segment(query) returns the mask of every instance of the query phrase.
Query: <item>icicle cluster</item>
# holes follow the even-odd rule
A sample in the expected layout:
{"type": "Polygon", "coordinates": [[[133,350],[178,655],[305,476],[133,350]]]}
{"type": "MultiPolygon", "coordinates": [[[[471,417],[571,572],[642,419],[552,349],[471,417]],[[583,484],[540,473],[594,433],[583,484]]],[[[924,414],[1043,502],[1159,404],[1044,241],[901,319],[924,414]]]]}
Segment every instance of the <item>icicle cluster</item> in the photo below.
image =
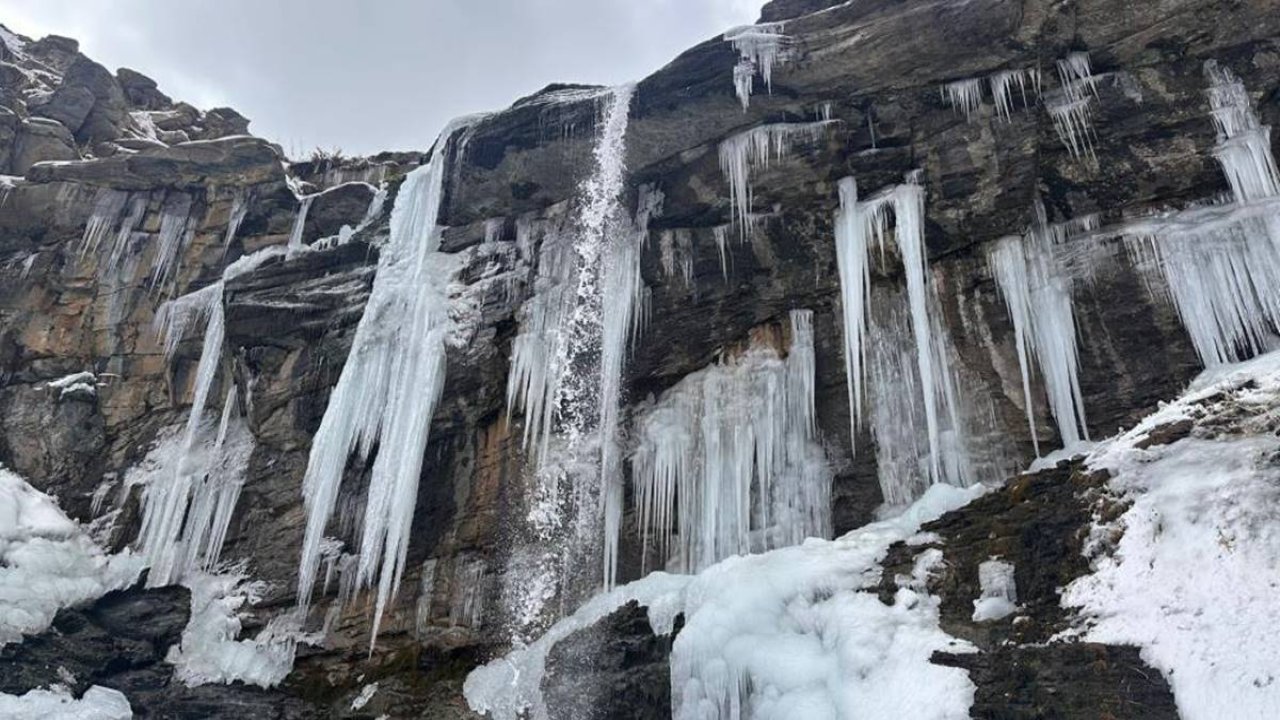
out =
{"type": "Polygon", "coordinates": [[[756,342],[741,355],[686,377],[636,419],[637,445],[633,458],[633,481],[642,532],[653,534],[660,563],[668,558],[683,572],[696,572],[728,556],[798,544],[807,537],[823,537],[830,531],[829,506],[832,474],[815,439],[813,326],[811,311],[798,310],[791,313],[791,345],[785,360],[769,344],[756,342]]]}
{"type": "Polygon", "coordinates": [[[750,176],[753,169],[768,167],[771,163],[787,157],[793,144],[802,141],[815,141],[823,135],[834,121],[824,120],[810,123],[783,123],[758,126],[733,136],[721,142],[719,146],[719,157],[721,169],[730,187],[731,213],[740,230],[741,235],[745,237],[749,226],[753,195],[750,176]]]}
{"type": "Polygon", "coordinates": [[[999,240],[989,252],[988,262],[1008,308],[1013,325],[1027,417],[1036,453],[1040,454],[1031,392],[1030,361],[1034,357],[1043,377],[1050,408],[1057,422],[1059,436],[1066,448],[1089,438],[1079,378],[1079,360],[1072,297],[1072,279],[1057,261],[1058,250],[1076,226],[1070,223],[1053,226],[1046,226],[1041,209],[1039,222],[1025,234],[999,240]]]}
{"type": "MultiPolygon", "coordinates": [[[[835,218],[837,256],[843,304],[846,366],[854,443],[863,423],[868,369],[879,368],[870,379],[886,386],[872,398],[873,420],[903,423],[912,415],[892,406],[894,392],[919,403],[928,450],[923,474],[930,483],[968,484],[971,479],[965,439],[945,335],[937,318],[935,290],[929,278],[924,240],[924,189],[911,181],[887,189],[865,201],[859,201],[856,180],[847,177],[839,183],[841,206],[835,218]],[[877,249],[884,258],[888,248],[890,210],[895,221],[894,236],[906,275],[906,313],[914,343],[914,371],[902,369],[904,358],[886,357],[880,362],[869,362],[869,353],[888,350],[887,337],[903,335],[904,323],[892,320],[883,322],[880,332],[887,342],[878,342],[868,328],[873,322],[871,282],[872,251],[877,249]]],[[[891,471],[900,464],[888,463],[880,479],[887,500],[894,503],[910,501],[917,492],[910,473],[891,471]]],[[[894,453],[887,436],[876,442],[880,452],[894,453]]],[[[876,430],[904,436],[916,430],[905,427],[900,433],[887,426],[876,430]]]]}
{"type": "MultiPolygon", "coordinates": [[[[991,92],[998,116],[1006,121],[1011,120],[1014,106],[1013,86],[1017,86],[1024,107],[1030,107],[1031,101],[1028,97],[1028,88],[1038,98],[1041,94],[1041,74],[1039,68],[1022,68],[998,71],[986,77],[985,81],[991,92]]],[[[965,115],[966,120],[970,120],[981,104],[983,93],[983,80],[979,78],[957,80],[943,85],[940,90],[941,97],[946,104],[965,115]]],[[[871,131],[874,144],[874,127],[871,131]]]]}
{"type": "Polygon", "coordinates": [[[784,22],[773,22],[734,28],[724,33],[724,41],[731,43],[741,58],[734,69],[733,77],[735,90],[744,110],[748,109],[756,75],[760,75],[770,92],[772,88],[772,76],[774,68],[782,61],[789,38],[783,34],[784,22]]]}
{"type": "Polygon", "coordinates": [[[350,352],[313,442],[303,485],[307,519],[299,573],[299,603],[304,606],[310,602],[320,561],[320,549],[350,454],[366,460],[377,446],[368,489],[356,576],[359,587],[378,586],[371,644],[375,641],[384,610],[401,579],[430,423],[444,384],[448,308],[446,288],[455,266],[448,256],[437,252],[440,237],[437,224],[452,136],[462,123],[454,122],[443,132],[430,161],[405,177],[391,214],[389,242],[380,254],[377,275],[350,352]]]}
{"type": "MultiPolygon", "coordinates": [[[[93,205],[81,242],[81,254],[103,252],[106,258],[99,264],[104,275],[109,277],[116,272],[131,248],[135,234],[140,232],[150,199],[150,193],[131,193],[102,187],[94,196],[93,205]]],[[[161,221],[153,264],[150,286],[154,289],[167,283],[178,269],[182,254],[193,238],[199,219],[192,215],[194,200],[189,194],[174,191],[165,197],[161,210],[161,221]]]]}
{"type": "Polygon", "coordinates": [[[1094,102],[1097,98],[1097,78],[1093,75],[1089,55],[1084,52],[1075,52],[1058,61],[1057,66],[1064,97],[1047,105],[1048,111],[1053,120],[1060,139],[1074,157],[1093,156],[1093,118],[1095,111],[1094,102]]]}
{"type": "Polygon", "coordinates": [[[1270,150],[1270,128],[1260,124],[1249,95],[1238,77],[1210,60],[1204,69],[1210,85],[1208,95],[1219,137],[1214,153],[1231,187],[1234,203],[1198,208],[1132,225],[1127,231],[1126,244],[1140,266],[1162,278],[1203,363],[1208,366],[1232,362],[1248,357],[1263,349],[1280,326],[1280,174],[1270,150]]]}

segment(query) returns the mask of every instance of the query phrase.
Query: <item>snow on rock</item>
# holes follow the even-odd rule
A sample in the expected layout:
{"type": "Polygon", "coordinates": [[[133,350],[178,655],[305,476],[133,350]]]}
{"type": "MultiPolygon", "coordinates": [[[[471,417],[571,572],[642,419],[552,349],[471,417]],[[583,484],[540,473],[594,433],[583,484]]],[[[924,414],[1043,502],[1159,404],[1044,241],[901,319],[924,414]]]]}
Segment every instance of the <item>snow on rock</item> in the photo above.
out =
{"type": "Polygon", "coordinates": [[[81,698],[75,699],[65,687],[56,685],[49,689],[34,689],[20,696],[0,693],[0,720],[29,720],[37,718],[44,720],[130,720],[133,716],[132,708],[125,695],[117,690],[96,686],[90,687],[81,698]]]}
{"type": "Polygon", "coordinates": [[[1275,437],[1276,409],[1280,404],[1280,353],[1271,353],[1238,367],[1207,372],[1180,401],[1167,405],[1132,431],[1098,447],[1087,459],[1089,467],[1111,471],[1110,488],[1129,509],[1116,521],[1096,527],[1092,539],[1094,573],[1072,583],[1063,594],[1063,606],[1077,608],[1085,618],[1084,638],[1090,641],[1141,646],[1143,659],[1163,672],[1172,687],[1181,715],[1188,720],[1280,717],[1280,604],[1275,601],[1280,582],[1280,468],[1274,463],[1280,443],[1275,437]],[[1143,448],[1153,430],[1188,418],[1200,426],[1191,436],[1168,445],[1143,448]],[[1124,533],[1110,554],[1099,539],[1124,533]]]}
{"type": "Polygon", "coordinates": [[[94,373],[86,371],[68,375],[53,381],[48,382],[46,386],[60,391],[59,397],[64,397],[69,394],[84,393],[91,395],[96,395],[97,389],[97,377],[94,373]]]}
{"type": "Polygon", "coordinates": [[[463,691],[473,711],[490,713],[497,720],[548,719],[540,689],[547,656],[554,644],[632,601],[649,608],[650,623],[657,634],[670,634],[676,616],[683,613],[686,623],[672,645],[672,716],[678,719],[740,720],[744,718],[873,719],[893,717],[966,719],[975,689],[964,671],[930,664],[929,659],[934,651],[964,652],[969,646],[946,635],[938,626],[938,601],[923,590],[928,571],[941,559],[936,549],[918,560],[912,578],[901,581],[893,604],[885,605],[874,592],[882,573],[879,564],[892,544],[915,536],[921,525],[978,498],[985,489],[935,485],[899,517],[871,524],[834,541],[810,540],[804,544],[758,555],[732,557],[691,578],[658,573],[596,597],[531,644],[472,672],[463,691]]]}
{"type": "Polygon", "coordinates": [[[363,709],[373,697],[376,693],[378,689],[378,683],[374,682],[363,687],[360,693],[351,701],[350,710],[357,711],[363,709]]]}
{"type": "Polygon", "coordinates": [[[142,569],[143,559],[129,553],[109,557],[91,541],[79,525],[65,515],[53,499],[33,488],[13,472],[0,467],[0,645],[21,640],[22,635],[38,633],[48,627],[59,609],[99,597],[109,591],[131,585],[142,569]]]}

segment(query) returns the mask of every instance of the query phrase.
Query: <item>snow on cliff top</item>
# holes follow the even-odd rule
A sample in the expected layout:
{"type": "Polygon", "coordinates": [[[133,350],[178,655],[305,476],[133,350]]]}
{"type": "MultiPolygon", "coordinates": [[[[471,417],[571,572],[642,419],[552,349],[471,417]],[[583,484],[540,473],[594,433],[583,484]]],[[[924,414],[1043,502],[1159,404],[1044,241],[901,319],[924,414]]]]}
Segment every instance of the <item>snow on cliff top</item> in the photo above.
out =
{"type": "Polygon", "coordinates": [[[1094,528],[1094,573],[1069,585],[1062,603],[1082,613],[1084,640],[1140,646],[1144,661],[1159,669],[1170,683],[1182,717],[1188,720],[1280,718],[1280,438],[1280,353],[1272,353],[1249,362],[1206,372],[1180,400],[1164,406],[1133,430],[1099,446],[1085,460],[1090,467],[1111,471],[1110,490],[1131,507],[1117,521],[1094,528]],[[1180,423],[1189,435],[1169,444],[1142,449],[1151,432],[1180,423]],[[1124,532],[1114,550],[1103,549],[1103,540],[1116,529],[1124,532]]]}

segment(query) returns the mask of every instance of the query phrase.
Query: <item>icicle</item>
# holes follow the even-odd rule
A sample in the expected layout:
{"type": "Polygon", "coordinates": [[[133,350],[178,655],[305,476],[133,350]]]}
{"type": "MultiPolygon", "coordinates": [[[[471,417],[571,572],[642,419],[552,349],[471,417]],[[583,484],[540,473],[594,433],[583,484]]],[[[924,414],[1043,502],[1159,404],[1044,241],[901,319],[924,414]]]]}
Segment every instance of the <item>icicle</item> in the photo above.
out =
{"type": "Polygon", "coordinates": [[[788,155],[792,144],[798,141],[817,141],[834,121],[819,121],[808,123],[786,123],[758,126],[733,136],[721,142],[719,152],[721,170],[730,186],[731,213],[739,225],[740,232],[745,236],[752,205],[751,170],[758,168],[767,168],[771,162],[780,161],[788,155]]]}
{"type": "Polygon", "coordinates": [[[982,95],[982,85],[980,79],[964,79],[945,84],[942,89],[943,97],[949,106],[965,115],[966,120],[970,120],[972,115],[980,107],[982,95]]]}
{"type": "Polygon", "coordinates": [[[784,23],[776,22],[734,28],[724,33],[724,41],[731,43],[741,59],[734,69],[734,80],[735,90],[744,110],[748,109],[756,75],[760,75],[771,93],[772,87],[772,72],[784,57],[783,53],[790,38],[782,34],[784,23]]]}
{"type": "Polygon", "coordinates": [[[250,188],[242,187],[236,190],[229,215],[227,230],[224,240],[224,248],[228,248],[237,235],[239,228],[247,214],[253,199],[253,193],[250,188]]]}
{"type": "Polygon", "coordinates": [[[830,532],[830,473],[821,447],[815,442],[813,325],[811,311],[797,309],[790,317],[791,345],[785,361],[766,343],[756,342],[741,356],[689,375],[636,418],[637,447],[631,464],[641,533],[652,533],[661,559],[671,557],[678,569],[692,573],[731,555],[798,544],[808,537],[822,537],[830,532]]]}
{"type": "Polygon", "coordinates": [[[1087,155],[1093,158],[1093,128],[1094,102],[1097,98],[1097,79],[1092,73],[1089,55],[1083,52],[1075,52],[1056,62],[1064,97],[1048,105],[1048,110],[1060,139],[1074,157],[1079,158],[1087,155]]]}
{"type": "Polygon", "coordinates": [[[731,225],[721,225],[713,228],[713,237],[717,247],[723,276],[727,283],[729,274],[729,259],[727,251],[728,237],[731,225]]]}
{"type": "Polygon", "coordinates": [[[127,192],[105,188],[99,188],[95,195],[92,209],[83,234],[80,253],[82,256],[92,251],[96,251],[101,243],[115,226],[129,199],[127,192]]]}
{"type": "Polygon", "coordinates": [[[872,247],[879,248],[883,259],[886,248],[888,210],[892,209],[895,222],[895,239],[905,270],[909,316],[915,343],[916,374],[913,382],[918,384],[920,405],[928,444],[927,473],[930,483],[968,484],[971,478],[966,441],[961,425],[945,336],[936,320],[936,297],[928,272],[924,235],[924,193],[912,173],[904,184],[889,188],[864,202],[858,200],[856,181],[849,177],[839,183],[841,206],[835,220],[838,265],[841,279],[847,377],[852,420],[851,434],[854,444],[862,422],[868,359],[867,321],[870,315],[870,268],[872,247]]]}
{"type": "Polygon", "coordinates": [[[151,283],[152,289],[165,285],[172,277],[179,267],[182,255],[190,243],[196,229],[191,214],[193,200],[191,196],[185,193],[175,193],[166,197],[162,210],[161,221],[151,283]]]}
{"type": "Polygon", "coordinates": [[[1036,68],[1027,68],[1000,71],[989,76],[988,81],[991,89],[998,115],[1007,122],[1011,120],[1014,104],[1011,92],[1013,84],[1017,85],[1024,107],[1029,107],[1030,103],[1027,95],[1027,86],[1030,85],[1034,94],[1038,97],[1041,91],[1040,71],[1036,68]]]}
{"type": "Polygon", "coordinates": [[[350,352],[313,442],[303,485],[307,519],[299,573],[299,604],[309,605],[320,560],[319,552],[350,454],[366,459],[378,447],[370,478],[355,583],[368,588],[376,580],[378,586],[371,644],[375,643],[383,613],[402,576],[431,419],[444,384],[448,306],[445,289],[454,267],[450,257],[437,252],[439,241],[438,219],[451,140],[462,122],[454,122],[444,131],[428,163],[411,172],[402,184],[390,219],[390,240],[381,253],[374,284],[350,352]]]}
{"type": "MultiPolygon", "coordinates": [[[[1088,438],[1083,399],[1078,374],[1079,361],[1073,308],[1071,279],[1056,261],[1058,245],[1066,240],[1074,224],[1049,227],[1042,220],[1022,237],[1012,237],[999,240],[989,254],[988,260],[1012,318],[1023,386],[1026,413],[1037,457],[1040,452],[1034,420],[1034,408],[1030,388],[1030,358],[1034,355],[1044,378],[1050,408],[1055,418],[1062,443],[1068,447],[1088,438]]],[[[1086,227],[1092,224],[1092,220],[1082,223],[1086,227]]]]}
{"type": "Polygon", "coordinates": [[[290,256],[303,248],[303,237],[306,223],[310,208],[314,200],[317,195],[307,195],[299,198],[300,205],[291,232],[287,245],[290,256]]]}

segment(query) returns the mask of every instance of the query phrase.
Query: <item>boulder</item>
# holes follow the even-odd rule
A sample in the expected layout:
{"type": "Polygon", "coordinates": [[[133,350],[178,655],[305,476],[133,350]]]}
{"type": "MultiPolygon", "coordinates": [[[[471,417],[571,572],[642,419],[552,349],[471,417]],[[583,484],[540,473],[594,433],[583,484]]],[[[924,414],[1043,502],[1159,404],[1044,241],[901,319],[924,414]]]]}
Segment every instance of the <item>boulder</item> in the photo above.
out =
{"type": "Polygon", "coordinates": [[[19,127],[14,143],[10,164],[11,173],[17,175],[25,175],[35,164],[53,161],[72,161],[79,160],[80,156],[73,137],[66,127],[56,121],[44,118],[32,118],[19,127]]]}
{"type": "Polygon", "coordinates": [[[131,105],[136,108],[146,110],[163,110],[173,105],[173,100],[158,89],[158,85],[155,80],[129,68],[118,68],[116,75],[116,80],[124,92],[131,105]]]}
{"type": "Polygon", "coordinates": [[[145,149],[135,154],[71,163],[39,164],[31,168],[27,177],[34,182],[75,182],[124,190],[146,190],[158,188],[186,188],[201,187],[211,183],[221,185],[252,185],[272,181],[283,181],[284,172],[278,154],[268,142],[257,138],[241,136],[211,141],[197,141],[170,147],[145,149]]]}
{"type": "Polygon", "coordinates": [[[237,135],[244,135],[248,133],[250,121],[234,109],[225,107],[211,109],[206,112],[203,119],[204,127],[203,139],[213,139],[237,135]]]}

